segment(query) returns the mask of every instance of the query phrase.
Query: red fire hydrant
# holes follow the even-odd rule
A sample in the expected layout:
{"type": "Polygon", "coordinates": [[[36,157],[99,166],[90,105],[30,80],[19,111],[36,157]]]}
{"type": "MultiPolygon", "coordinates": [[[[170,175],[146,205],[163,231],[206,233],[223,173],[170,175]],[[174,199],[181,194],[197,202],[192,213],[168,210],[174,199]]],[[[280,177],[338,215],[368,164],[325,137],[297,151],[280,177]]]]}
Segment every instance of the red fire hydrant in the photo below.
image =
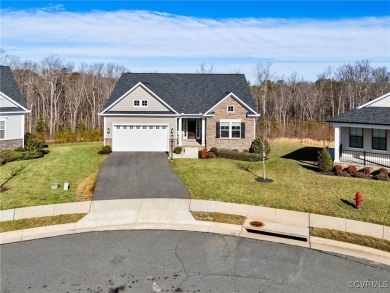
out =
{"type": "Polygon", "coordinates": [[[360,192],[357,192],[354,199],[355,201],[355,205],[357,209],[360,209],[362,204],[363,200],[362,196],[360,192]]]}

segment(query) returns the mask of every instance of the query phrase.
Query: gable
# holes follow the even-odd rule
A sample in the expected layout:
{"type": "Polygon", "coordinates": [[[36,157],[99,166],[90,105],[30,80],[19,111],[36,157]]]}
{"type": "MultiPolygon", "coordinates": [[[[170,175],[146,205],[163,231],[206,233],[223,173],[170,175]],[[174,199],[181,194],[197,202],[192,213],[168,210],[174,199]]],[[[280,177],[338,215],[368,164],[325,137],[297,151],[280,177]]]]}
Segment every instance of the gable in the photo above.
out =
{"type": "Polygon", "coordinates": [[[368,107],[385,107],[390,108],[390,95],[388,95],[388,96],[374,102],[367,106],[368,107]]]}
{"type": "Polygon", "coordinates": [[[149,111],[171,111],[148,92],[141,86],[135,87],[135,89],[125,96],[116,104],[109,110],[110,112],[121,111],[138,111],[142,112],[149,111]],[[140,106],[134,106],[134,100],[140,101],[140,106]],[[147,101],[147,107],[141,106],[142,101],[147,101]]]}
{"type": "Polygon", "coordinates": [[[219,104],[211,110],[215,113],[215,116],[226,118],[236,119],[240,118],[241,119],[245,118],[247,116],[248,110],[235,99],[231,96],[229,96],[229,97],[225,99],[219,104]],[[233,107],[233,112],[228,112],[228,107],[233,107]]]}
{"type": "Polygon", "coordinates": [[[242,109],[251,112],[247,114],[253,115],[258,117],[260,115],[256,113],[256,111],[251,108],[245,103],[238,98],[234,93],[230,93],[213,106],[212,108],[205,112],[207,113],[204,114],[207,114],[213,111],[222,105],[225,107],[227,106],[226,102],[235,104],[239,105],[242,109]]]}
{"type": "Polygon", "coordinates": [[[5,98],[6,97],[0,96],[0,108],[18,108],[17,105],[5,98]]]}

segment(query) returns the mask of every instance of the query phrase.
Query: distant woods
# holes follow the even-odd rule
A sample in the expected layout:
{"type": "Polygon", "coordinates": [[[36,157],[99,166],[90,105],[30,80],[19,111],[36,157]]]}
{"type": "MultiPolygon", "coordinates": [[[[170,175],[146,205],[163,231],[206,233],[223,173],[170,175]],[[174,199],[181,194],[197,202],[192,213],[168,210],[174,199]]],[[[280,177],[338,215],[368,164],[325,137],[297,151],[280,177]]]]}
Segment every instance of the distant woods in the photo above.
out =
{"type": "MultiPolygon", "coordinates": [[[[315,82],[304,81],[298,77],[299,73],[289,76],[279,75],[273,72],[271,63],[259,63],[256,67],[256,81],[251,87],[257,109],[262,115],[258,122],[258,134],[273,137],[283,136],[288,137],[306,137],[314,139],[330,140],[332,135],[331,128],[323,122],[329,118],[356,107],[390,91],[390,74],[386,67],[376,67],[371,65],[369,61],[364,60],[334,68],[330,68],[319,74],[315,82]]],[[[56,139],[56,133],[63,132],[77,132],[89,130],[101,131],[103,127],[102,118],[98,116],[121,74],[129,70],[124,66],[108,63],[82,64],[76,67],[73,63],[68,63],[55,56],[47,57],[40,62],[24,61],[17,57],[2,54],[1,64],[10,66],[31,113],[26,116],[26,131],[33,133],[39,132],[49,139],[56,139]]],[[[208,69],[203,62],[198,73],[213,73],[216,69],[211,65],[208,69]]]]}
{"type": "Polygon", "coordinates": [[[333,130],[330,125],[324,122],[330,118],[357,107],[390,91],[390,74],[386,67],[373,67],[367,59],[350,64],[344,65],[337,68],[329,68],[324,72],[320,74],[315,82],[310,82],[299,79],[296,73],[289,76],[280,76],[272,72],[272,63],[259,63],[256,67],[256,84],[251,87],[253,96],[257,105],[257,109],[262,115],[259,122],[258,134],[273,137],[287,137],[310,138],[320,140],[333,140],[333,130]]]}

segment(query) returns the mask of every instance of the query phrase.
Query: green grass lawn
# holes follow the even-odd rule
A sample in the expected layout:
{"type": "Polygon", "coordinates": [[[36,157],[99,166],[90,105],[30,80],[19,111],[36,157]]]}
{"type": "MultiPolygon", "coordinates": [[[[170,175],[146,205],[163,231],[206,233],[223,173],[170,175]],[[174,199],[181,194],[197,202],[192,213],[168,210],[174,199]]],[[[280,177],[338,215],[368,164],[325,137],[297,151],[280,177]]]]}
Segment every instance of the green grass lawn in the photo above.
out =
{"type": "Polygon", "coordinates": [[[390,182],[353,178],[349,178],[324,175],[315,171],[313,165],[313,161],[319,148],[309,147],[299,143],[272,142],[270,159],[266,161],[266,177],[275,180],[271,183],[262,183],[255,180],[263,175],[262,162],[243,162],[225,159],[210,159],[204,160],[178,159],[171,162],[172,166],[189,190],[193,198],[264,206],[341,217],[382,224],[390,225],[390,182]],[[353,203],[353,197],[358,190],[362,193],[364,201],[361,210],[356,209],[347,202],[353,203]]]}
{"type": "Polygon", "coordinates": [[[77,201],[78,199],[76,192],[78,185],[89,176],[98,171],[99,167],[106,156],[97,154],[102,146],[102,142],[92,142],[90,143],[54,144],[49,146],[50,153],[41,158],[32,160],[11,162],[0,167],[0,183],[4,182],[10,175],[14,171],[20,168],[24,168],[21,172],[11,179],[5,186],[8,190],[4,192],[0,193],[0,209],[6,209],[38,205],[42,205],[77,201]],[[54,190],[50,189],[51,183],[58,183],[61,185],[59,189],[54,190]],[[69,191],[64,191],[63,186],[64,182],[69,182],[71,187],[69,191]]]}

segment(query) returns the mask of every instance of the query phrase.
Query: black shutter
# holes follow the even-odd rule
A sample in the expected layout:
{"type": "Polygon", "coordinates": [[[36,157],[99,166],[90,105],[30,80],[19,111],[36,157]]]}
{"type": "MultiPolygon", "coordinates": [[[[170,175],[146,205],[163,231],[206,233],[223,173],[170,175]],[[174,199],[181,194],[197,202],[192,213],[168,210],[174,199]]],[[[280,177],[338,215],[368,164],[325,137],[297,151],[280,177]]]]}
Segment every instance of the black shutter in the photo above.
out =
{"type": "Polygon", "coordinates": [[[220,138],[220,122],[216,122],[216,138],[220,138]]]}
{"type": "Polygon", "coordinates": [[[241,138],[245,138],[245,124],[243,121],[241,124],[241,138]]]}

